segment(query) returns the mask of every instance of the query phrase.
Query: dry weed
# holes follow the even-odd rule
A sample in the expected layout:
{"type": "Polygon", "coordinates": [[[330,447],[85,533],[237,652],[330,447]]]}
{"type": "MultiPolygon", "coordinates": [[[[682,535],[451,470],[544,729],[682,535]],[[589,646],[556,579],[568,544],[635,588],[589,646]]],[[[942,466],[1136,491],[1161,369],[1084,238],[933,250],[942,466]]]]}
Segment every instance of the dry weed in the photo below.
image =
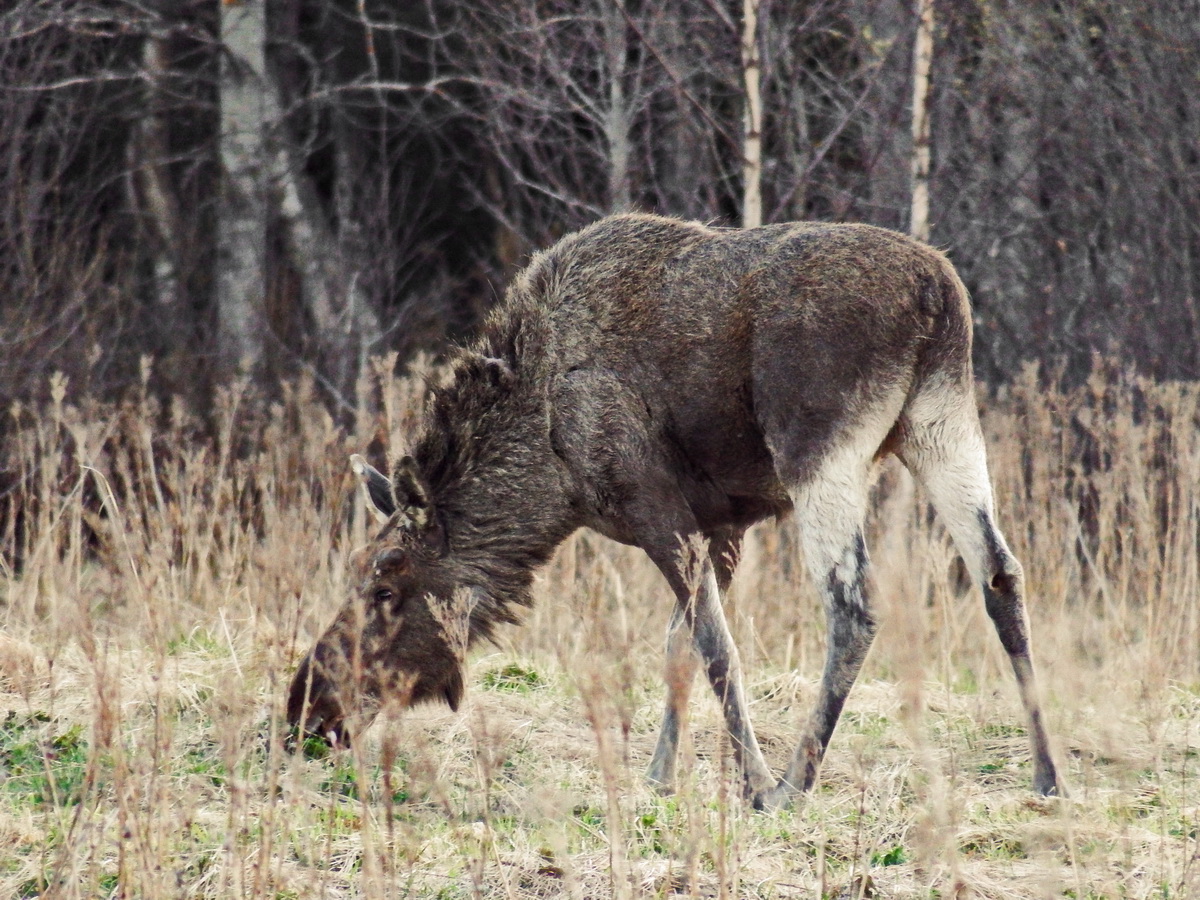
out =
{"type": "MultiPolygon", "coordinates": [[[[0,896],[189,898],[428,897],[1200,897],[1200,386],[1138,382],[1103,370],[1081,390],[1045,389],[1033,371],[989,402],[984,416],[1003,525],[1026,569],[1049,722],[1073,793],[1067,802],[1034,797],[1015,686],[977,595],[952,590],[953,552],[906,475],[896,467],[884,472],[871,534],[883,630],[836,735],[818,788],[793,812],[754,814],[740,801],[716,702],[698,689],[688,719],[679,792],[662,798],[641,783],[661,709],[666,590],[641,554],[584,533],[571,538],[539,579],[539,602],[525,623],[470,659],[470,698],[458,714],[431,706],[384,718],[354,750],[315,760],[283,748],[280,699],[294,664],[346,593],[346,556],[365,531],[346,463],[349,453],[400,445],[424,393],[419,379],[394,379],[385,360],[359,386],[363,412],[348,431],[334,423],[302,382],[268,404],[242,384],[222,394],[216,437],[203,438],[187,415],[139,393],[120,406],[97,405],[56,382],[46,409],[13,409],[0,451],[13,488],[0,502],[0,896]]],[[[823,649],[822,618],[787,522],[754,530],[730,598],[730,622],[744,656],[756,725],[769,760],[782,766],[814,694],[823,649]]]]}

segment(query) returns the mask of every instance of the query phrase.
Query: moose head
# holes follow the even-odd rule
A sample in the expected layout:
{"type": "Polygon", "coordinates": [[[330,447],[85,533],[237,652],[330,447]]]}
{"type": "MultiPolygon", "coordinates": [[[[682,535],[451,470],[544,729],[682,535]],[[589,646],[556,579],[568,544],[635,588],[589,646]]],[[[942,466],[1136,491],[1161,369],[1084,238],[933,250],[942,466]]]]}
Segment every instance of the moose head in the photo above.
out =
{"type": "Polygon", "coordinates": [[[356,454],[350,464],[360,481],[368,508],[382,527],[374,540],[351,556],[353,595],[300,665],[290,688],[286,715],[291,726],[345,745],[370,722],[383,701],[406,705],[440,699],[456,710],[464,691],[463,663],[470,617],[470,595],[449,556],[445,532],[425,482],[411,456],[395,463],[390,480],[356,454]]]}

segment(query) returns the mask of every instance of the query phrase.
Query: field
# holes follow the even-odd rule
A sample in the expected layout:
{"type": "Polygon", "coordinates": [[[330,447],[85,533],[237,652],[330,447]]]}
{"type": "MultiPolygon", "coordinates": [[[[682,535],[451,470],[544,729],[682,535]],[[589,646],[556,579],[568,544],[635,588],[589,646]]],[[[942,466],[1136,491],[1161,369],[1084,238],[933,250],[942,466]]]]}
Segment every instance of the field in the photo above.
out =
{"type": "MultiPolygon", "coordinates": [[[[282,745],[282,697],[296,662],[346,595],[346,557],[367,533],[346,457],[400,446],[422,398],[421,380],[392,378],[382,363],[361,383],[359,420],[336,423],[301,382],[269,401],[238,385],[221,396],[211,439],[184,411],[136,394],[117,406],[96,403],[57,380],[44,407],[11,409],[0,432],[0,465],[12,484],[0,520],[0,897],[273,898],[779,897],[1200,898],[1200,385],[1150,384],[1100,366],[1089,384],[1065,391],[1034,371],[984,401],[984,419],[1003,528],[1027,572],[1037,665],[1056,758],[1071,790],[1068,800],[1035,796],[1015,684],[976,590],[958,592],[954,552],[906,474],[893,465],[882,471],[871,532],[882,631],[835,736],[817,789],[791,812],[754,813],[739,798],[715,702],[698,685],[687,725],[685,777],[674,797],[660,797],[640,782],[657,730],[668,597],[659,576],[639,553],[582,533],[568,542],[538,580],[538,602],[526,623],[472,654],[468,699],[457,713],[433,706],[386,714],[352,752],[298,754],[282,745]]],[[[730,621],[747,666],[755,723],[771,765],[781,770],[814,695],[823,655],[823,619],[787,521],[753,531],[729,603],[730,621]]]]}

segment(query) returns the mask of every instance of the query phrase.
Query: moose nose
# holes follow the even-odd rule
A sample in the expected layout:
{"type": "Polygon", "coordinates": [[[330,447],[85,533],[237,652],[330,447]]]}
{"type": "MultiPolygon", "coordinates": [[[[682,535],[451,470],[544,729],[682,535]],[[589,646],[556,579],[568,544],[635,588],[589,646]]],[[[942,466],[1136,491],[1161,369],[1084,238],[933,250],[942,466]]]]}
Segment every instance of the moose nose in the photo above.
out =
{"type": "Polygon", "coordinates": [[[312,666],[311,657],[306,657],[298,669],[290,687],[287,708],[287,722],[301,737],[311,735],[321,737],[331,744],[345,747],[349,745],[349,733],[345,726],[345,716],[331,686],[321,673],[319,667],[312,666]]]}

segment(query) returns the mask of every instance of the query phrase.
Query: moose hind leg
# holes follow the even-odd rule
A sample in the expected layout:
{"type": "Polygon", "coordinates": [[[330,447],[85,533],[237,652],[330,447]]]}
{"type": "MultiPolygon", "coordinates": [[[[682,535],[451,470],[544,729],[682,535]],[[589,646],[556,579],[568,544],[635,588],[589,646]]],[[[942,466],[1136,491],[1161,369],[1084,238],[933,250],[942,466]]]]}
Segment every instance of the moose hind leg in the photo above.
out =
{"type": "Polygon", "coordinates": [[[809,717],[782,780],[762,801],[763,808],[775,808],[785,805],[799,793],[811,790],[847,697],[855,682],[876,633],[876,624],[870,610],[866,580],[868,560],[862,535],[860,530],[845,549],[845,560],[827,571],[822,581],[822,590],[827,619],[827,652],[818,700],[809,717]]]}
{"type": "Polygon", "coordinates": [[[981,508],[978,514],[983,543],[986,548],[988,564],[981,582],[986,610],[994,625],[1002,645],[1008,656],[1018,684],[1021,700],[1028,718],[1034,769],[1034,789],[1045,797],[1063,793],[1052,757],[1042,716],[1031,655],[1028,618],[1024,601],[1024,578],[1021,566],[1011,553],[988,511],[981,508]]]}
{"type": "Polygon", "coordinates": [[[982,435],[973,406],[964,401],[958,412],[940,416],[928,422],[921,421],[921,404],[915,405],[913,423],[900,456],[924,486],[972,576],[982,587],[986,608],[1013,669],[1028,722],[1033,757],[1035,790],[1044,795],[1063,793],[1049,749],[1032,662],[1022,567],[1007,545],[996,524],[982,435]]]}
{"type": "Polygon", "coordinates": [[[869,562],[862,526],[865,510],[869,460],[860,460],[848,470],[830,469],[811,484],[794,492],[796,514],[806,560],[815,582],[819,585],[826,614],[827,636],[826,660],[817,702],[810,714],[781,782],[760,800],[764,808],[784,806],[799,794],[811,789],[849,693],[854,684],[877,631],[869,596],[869,562]]]}

